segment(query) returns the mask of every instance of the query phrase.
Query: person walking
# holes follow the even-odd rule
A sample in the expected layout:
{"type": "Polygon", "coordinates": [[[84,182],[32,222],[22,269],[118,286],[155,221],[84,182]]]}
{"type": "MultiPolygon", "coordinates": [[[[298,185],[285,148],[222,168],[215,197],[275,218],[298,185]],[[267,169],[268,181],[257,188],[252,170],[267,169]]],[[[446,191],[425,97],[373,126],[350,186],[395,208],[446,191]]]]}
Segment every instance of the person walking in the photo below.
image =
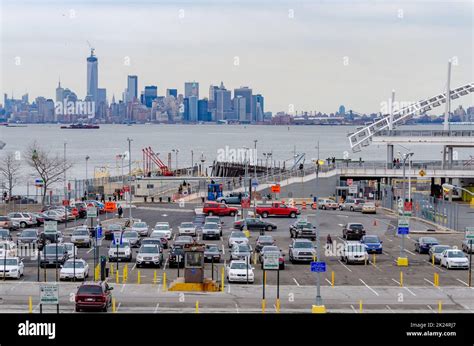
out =
{"type": "Polygon", "coordinates": [[[328,251],[330,248],[332,252],[332,245],[333,245],[331,236],[329,233],[327,236],[327,247],[328,251]]]}
{"type": "Polygon", "coordinates": [[[122,206],[119,206],[118,209],[118,214],[119,218],[122,218],[123,212],[122,206]]]}

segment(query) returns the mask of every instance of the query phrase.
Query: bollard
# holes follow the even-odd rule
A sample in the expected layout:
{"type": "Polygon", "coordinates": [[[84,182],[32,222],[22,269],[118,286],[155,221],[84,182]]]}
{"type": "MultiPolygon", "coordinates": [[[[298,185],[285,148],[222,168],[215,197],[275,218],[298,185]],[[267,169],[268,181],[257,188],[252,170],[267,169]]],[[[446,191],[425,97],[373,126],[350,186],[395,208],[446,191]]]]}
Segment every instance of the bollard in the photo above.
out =
{"type": "Polygon", "coordinates": [[[139,269],[137,277],[137,284],[140,284],[141,282],[141,274],[139,269]]]}
{"type": "Polygon", "coordinates": [[[361,299],[359,302],[359,312],[362,313],[363,309],[363,303],[361,299]]]}
{"type": "Polygon", "coordinates": [[[334,287],[335,283],[335,273],[333,270],[331,273],[331,286],[334,287]]]}
{"type": "Polygon", "coordinates": [[[373,265],[376,265],[376,253],[374,253],[373,256],[373,265]]]}
{"type": "Polygon", "coordinates": [[[163,291],[166,292],[167,290],[167,285],[166,272],[163,272],[163,291]]]}
{"type": "Polygon", "coordinates": [[[276,312],[279,313],[280,313],[280,300],[281,299],[277,298],[276,303],[276,312]]]}
{"type": "Polygon", "coordinates": [[[114,296],[112,299],[112,312],[115,313],[116,311],[116,302],[114,296]]]}
{"type": "Polygon", "coordinates": [[[434,273],[434,285],[435,287],[439,287],[439,275],[438,273],[434,273]]]}
{"type": "Polygon", "coordinates": [[[432,266],[436,265],[435,264],[435,258],[433,253],[432,258],[432,266]]]}
{"type": "Polygon", "coordinates": [[[199,301],[196,301],[195,308],[195,312],[198,313],[199,313],[199,301]]]}
{"type": "Polygon", "coordinates": [[[222,267],[221,270],[221,291],[224,292],[224,267],[222,267]]]}
{"type": "Polygon", "coordinates": [[[438,313],[441,313],[442,311],[442,302],[440,299],[438,302],[438,313]]]}
{"type": "Polygon", "coordinates": [[[265,313],[266,304],[265,299],[262,299],[262,313],[265,313]]]}
{"type": "Polygon", "coordinates": [[[113,278],[114,274],[114,268],[113,270],[114,266],[112,265],[110,265],[110,274],[113,278]]]}
{"type": "Polygon", "coordinates": [[[157,280],[157,272],[155,269],[154,271],[153,284],[156,284],[157,280]]]}
{"type": "Polygon", "coordinates": [[[29,296],[29,313],[32,313],[33,311],[33,309],[32,296],[29,296]]]}
{"type": "Polygon", "coordinates": [[[266,286],[267,285],[266,280],[267,276],[267,272],[265,270],[264,272],[264,286],[266,286]]]}
{"type": "Polygon", "coordinates": [[[403,287],[403,273],[401,270],[400,275],[400,287],[403,287]]]}
{"type": "Polygon", "coordinates": [[[115,272],[116,280],[116,284],[119,284],[119,271],[117,271],[115,272]]]}
{"type": "Polygon", "coordinates": [[[128,278],[128,265],[125,265],[123,269],[122,282],[124,284],[125,284],[128,278]]]}
{"type": "Polygon", "coordinates": [[[255,251],[254,256],[254,262],[253,260],[254,263],[252,264],[257,265],[257,254],[255,251]]]}

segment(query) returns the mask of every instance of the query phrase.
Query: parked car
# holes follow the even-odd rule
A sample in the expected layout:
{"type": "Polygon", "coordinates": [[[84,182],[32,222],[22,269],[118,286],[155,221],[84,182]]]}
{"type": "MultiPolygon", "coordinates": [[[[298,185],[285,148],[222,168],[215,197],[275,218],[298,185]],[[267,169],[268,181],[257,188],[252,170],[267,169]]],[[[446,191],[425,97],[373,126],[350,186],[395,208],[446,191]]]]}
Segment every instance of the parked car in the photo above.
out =
{"type": "Polygon", "coordinates": [[[253,273],[254,268],[250,264],[245,261],[239,260],[232,260],[227,267],[227,279],[229,283],[234,282],[245,282],[254,283],[254,271],[253,273]]]}
{"type": "Polygon", "coordinates": [[[165,232],[167,240],[171,240],[172,236],[172,229],[169,224],[168,222],[157,222],[154,227],[153,231],[161,231],[165,232]]]}
{"type": "Polygon", "coordinates": [[[357,241],[348,241],[344,243],[343,250],[341,256],[341,260],[347,264],[352,263],[367,263],[368,258],[368,254],[365,245],[357,241]]]}
{"type": "Polygon", "coordinates": [[[234,229],[244,230],[245,225],[246,225],[248,230],[253,231],[251,230],[260,231],[272,231],[277,229],[277,225],[273,223],[266,221],[265,221],[260,218],[248,218],[244,219],[238,220],[234,222],[234,229]]]}
{"type": "Polygon", "coordinates": [[[201,224],[209,223],[213,223],[213,222],[218,224],[220,230],[220,234],[222,237],[222,231],[224,222],[221,220],[219,216],[206,216],[203,223],[201,224]]]}
{"type": "Polygon", "coordinates": [[[3,278],[11,278],[20,279],[23,275],[24,269],[24,265],[22,260],[18,257],[1,257],[0,260],[0,277],[3,278]]]}
{"type": "Polygon", "coordinates": [[[115,261],[113,262],[122,261],[131,262],[133,257],[131,247],[128,241],[123,241],[122,239],[122,243],[118,242],[111,242],[108,252],[109,263],[110,262],[115,261]]]}
{"type": "Polygon", "coordinates": [[[241,193],[231,193],[229,195],[217,198],[216,202],[227,204],[241,204],[242,198],[248,198],[248,196],[246,193],[245,195],[241,193]]]}
{"type": "Polygon", "coordinates": [[[75,202],[75,208],[77,208],[78,212],[78,217],[81,218],[85,218],[87,215],[87,207],[86,203],[82,202],[75,202]]]}
{"type": "Polygon", "coordinates": [[[29,227],[33,226],[37,224],[36,218],[34,218],[27,213],[13,212],[8,214],[8,217],[13,221],[17,221],[20,225],[21,228],[29,227]]]}
{"type": "Polygon", "coordinates": [[[0,241],[0,256],[1,258],[10,257],[15,257],[18,255],[17,250],[17,245],[12,241],[6,240],[2,240],[4,241],[0,241]]]}
{"type": "Polygon", "coordinates": [[[434,263],[437,264],[441,262],[442,253],[446,250],[451,249],[451,246],[447,245],[433,245],[435,246],[431,246],[428,253],[429,255],[429,260],[431,263],[434,259],[434,263]]]}
{"type": "Polygon", "coordinates": [[[40,266],[43,268],[50,266],[63,265],[69,257],[67,249],[64,244],[49,244],[44,246],[42,251],[42,255],[40,257],[40,266]]]}
{"type": "Polygon", "coordinates": [[[141,240],[141,246],[150,244],[159,246],[163,249],[167,249],[168,247],[168,243],[166,238],[159,238],[155,237],[156,238],[149,237],[141,240]],[[163,240],[164,239],[166,242],[164,245],[163,240]]]}
{"type": "Polygon", "coordinates": [[[39,235],[39,231],[36,229],[25,229],[23,230],[22,230],[17,239],[19,244],[36,244],[38,240],[39,235]]]}
{"type": "Polygon", "coordinates": [[[261,251],[261,250],[264,246],[268,246],[275,245],[275,241],[272,235],[261,235],[257,238],[256,243],[255,250],[257,253],[261,251]]]}
{"type": "Polygon", "coordinates": [[[247,243],[243,243],[245,244],[234,244],[231,249],[230,254],[230,260],[250,259],[252,254],[252,250],[251,246],[247,243]]]}
{"type": "Polygon", "coordinates": [[[90,236],[88,228],[84,226],[79,226],[73,230],[70,241],[78,247],[86,247],[90,248],[92,245],[92,240],[90,236]]]}
{"type": "Polygon", "coordinates": [[[69,242],[62,243],[66,248],[68,255],[68,259],[73,258],[75,258],[77,255],[78,248],[73,243],[69,242]]]}
{"type": "Polygon", "coordinates": [[[221,259],[221,251],[218,246],[219,245],[213,244],[206,244],[205,246],[204,257],[204,261],[207,262],[220,263],[221,259]]]}
{"type": "Polygon", "coordinates": [[[375,203],[371,202],[367,202],[363,204],[362,209],[362,213],[365,214],[376,214],[376,207],[375,203]]]}
{"type": "Polygon", "coordinates": [[[64,212],[61,212],[57,210],[47,210],[42,213],[46,216],[45,220],[50,221],[64,222],[66,219],[64,212]]]}
{"type": "Polygon", "coordinates": [[[290,225],[289,230],[291,239],[292,238],[309,238],[313,240],[316,240],[316,228],[312,223],[308,222],[305,220],[299,220],[294,223],[295,224],[290,225]]]}
{"type": "Polygon", "coordinates": [[[415,245],[415,251],[421,254],[424,253],[429,253],[429,249],[433,246],[435,245],[439,245],[439,243],[437,239],[433,237],[421,237],[416,240],[415,245]]]}
{"type": "Polygon", "coordinates": [[[300,210],[294,207],[290,207],[285,204],[281,202],[274,202],[268,205],[258,205],[256,208],[256,213],[264,218],[271,216],[281,216],[293,218],[300,214],[300,210]]]}
{"type": "Polygon", "coordinates": [[[0,228],[0,241],[3,240],[5,240],[12,241],[13,239],[10,233],[10,230],[8,229],[0,228]]]}
{"type": "Polygon", "coordinates": [[[347,197],[345,201],[344,202],[339,204],[339,208],[342,212],[344,210],[357,211],[362,211],[362,208],[366,200],[358,198],[347,197]]]}
{"type": "Polygon", "coordinates": [[[356,240],[360,240],[366,233],[364,226],[360,223],[347,223],[347,224],[343,226],[343,230],[342,231],[343,235],[343,239],[347,239],[348,240],[352,239],[356,240]]]}
{"type": "Polygon", "coordinates": [[[9,229],[9,230],[13,230],[13,223],[11,219],[7,216],[0,216],[0,228],[9,229]]]}
{"type": "Polygon", "coordinates": [[[259,261],[261,264],[263,269],[264,260],[265,254],[271,253],[275,253],[279,254],[279,270],[284,270],[285,268],[285,264],[284,255],[281,250],[278,246],[272,245],[268,246],[268,245],[262,248],[259,255],[259,261]]]}
{"type": "Polygon", "coordinates": [[[338,208],[338,206],[337,202],[331,199],[327,198],[318,198],[317,201],[317,205],[318,209],[326,210],[330,209],[337,210],[338,208]]]}
{"type": "Polygon", "coordinates": [[[104,236],[105,240],[113,240],[113,234],[116,232],[120,232],[120,234],[123,230],[123,226],[119,224],[110,224],[105,228],[104,232],[104,236]]]}
{"type": "Polygon", "coordinates": [[[65,280],[69,279],[74,280],[72,279],[85,280],[89,275],[89,265],[85,260],[81,259],[70,259],[65,262],[60,271],[60,280],[65,280]]]}
{"type": "Polygon", "coordinates": [[[464,239],[462,243],[462,251],[463,251],[467,253],[474,253],[474,239],[464,239]]]}
{"type": "Polygon", "coordinates": [[[228,240],[228,247],[230,248],[235,244],[242,244],[247,243],[250,241],[249,240],[242,231],[232,231],[230,236],[228,240]]]}
{"type": "Polygon", "coordinates": [[[75,311],[79,312],[82,310],[98,310],[103,312],[107,312],[109,307],[112,305],[112,296],[111,291],[114,289],[111,287],[105,282],[88,282],[81,285],[78,289],[75,296],[75,311]]]}
{"type": "Polygon", "coordinates": [[[367,247],[366,248],[366,249],[368,253],[373,253],[382,254],[383,250],[383,246],[382,243],[383,243],[377,235],[366,235],[361,238],[360,242],[367,247]]]}
{"type": "Polygon", "coordinates": [[[469,261],[468,259],[462,251],[457,249],[447,249],[449,250],[444,250],[441,256],[441,261],[440,265],[449,269],[461,268],[462,269],[469,269],[469,261]]]}
{"type": "Polygon", "coordinates": [[[169,267],[178,267],[178,265],[183,268],[185,259],[184,258],[184,244],[179,244],[174,243],[169,252],[168,259],[169,267]]]}
{"type": "Polygon", "coordinates": [[[33,225],[38,227],[42,225],[43,225],[45,220],[44,216],[39,213],[26,213],[34,220],[36,220],[36,225],[33,225]]]}
{"type": "Polygon", "coordinates": [[[136,261],[137,267],[141,267],[145,265],[155,266],[157,267],[161,267],[163,260],[163,254],[161,250],[161,246],[149,244],[141,246],[138,252],[136,257],[136,261]]]}
{"type": "Polygon", "coordinates": [[[197,236],[197,232],[196,227],[193,222],[182,222],[178,228],[178,234],[181,235],[186,235],[197,236]]]}
{"type": "Polygon", "coordinates": [[[214,216],[212,215],[223,216],[234,216],[238,213],[238,209],[234,207],[230,207],[223,203],[213,202],[209,201],[205,203],[204,204],[203,209],[203,213],[208,216],[214,216]]]}
{"type": "Polygon", "coordinates": [[[174,244],[178,243],[183,244],[190,244],[194,242],[194,240],[192,236],[184,235],[180,235],[175,238],[174,244]]]}
{"type": "Polygon", "coordinates": [[[150,237],[146,239],[142,239],[141,244],[151,243],[150,240],[154,240],[152,241],[158,240],[161,245],[164,249],[168,249],[169,245],[169,242],[166,235],[166,232],[162,231],[158,231],[154,230],[150,235],[150,237]]]}
{"type": "Polygon", "coordinates": [[[221,231],[218,224],[213,222],[211,223],[205,223],[202,229],[202,240],[206,240],[210,238],[219,239],[221,235],[221,231]]]}
{"type": "Polygon", "coordinates": [[[131,230],[136,232],[140,235],[139,236],[145,237],[148,236],[149,231],[149,227],[147,223],[142,221],[140,222],[134,222],[131,228],[131,230]]]}
{"type": "Polygon", "coordinates": [[[131,247],[140,247],[140,238],[137,232],[135,231],[129,230],[131,231],[124,231],[122,235],[122,239],[124,239],[128,241],[131,247]]]}
{"type": "Polygon", "coordinates": [[[314,247],[312,242],[308,239],[293,239],[289,246],[289,259],[291,263],[300,262],[305,262],[314,261],[316,254],[316,250],[314,247]]]}

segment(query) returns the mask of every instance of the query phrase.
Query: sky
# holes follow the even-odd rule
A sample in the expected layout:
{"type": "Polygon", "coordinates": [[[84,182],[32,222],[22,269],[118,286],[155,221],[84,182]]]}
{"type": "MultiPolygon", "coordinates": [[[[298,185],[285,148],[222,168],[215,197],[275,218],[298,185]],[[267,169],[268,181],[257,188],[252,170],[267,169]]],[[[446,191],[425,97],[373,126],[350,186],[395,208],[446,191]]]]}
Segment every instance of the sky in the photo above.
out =
{"type": "MultiPolygon", "coordinates": [[[[222,80],[228,89],[248,86],[265,96],[265,111],[307,111],[336,112],[341,104],[357,112],[379,112],[389,100],[393,88],[396,92],[396,99],[402,102],[413,102],[445,91],[448,59],[453,59],[451,86],[456,87],[473,81],[473,32],[474,6],[472,0],[421,1],[315,0],[311,1],[245,0],[187,0],[143,0],[139,1],[113,0],[0,0],[1,21],[0,60],[0,92],[18,97],[28,91],[31,100],[37,96],[54,97],[59,78],[63,87],[71,88],[81,99],[86,95],[86,59],[90,52],[89,43],[94,47],[99,61],[99,87],[106,87],[109,101],[114,93],[119,100],[126,85],[127,75],[138,75],[139,91],[146,85],[158,85],[158,95],[164,95],[167,88],[176,88],[184,94],[184,81],[200,82],[200,97],[208,97],[209,84],[219,85],[222,80]]],[[[469,96],[454,104],[473,105],[473,99],[469,96]]]]}

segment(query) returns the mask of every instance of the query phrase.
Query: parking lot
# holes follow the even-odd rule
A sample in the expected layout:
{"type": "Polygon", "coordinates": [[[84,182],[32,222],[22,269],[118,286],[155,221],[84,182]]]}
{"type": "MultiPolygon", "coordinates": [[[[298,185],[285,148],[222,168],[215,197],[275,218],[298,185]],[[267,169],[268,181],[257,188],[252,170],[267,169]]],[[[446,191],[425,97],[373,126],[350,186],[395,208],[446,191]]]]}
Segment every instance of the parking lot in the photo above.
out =
{"type": "MultiPolygon", "coordinates": [[[[365,293],[375,302],[383,297],[387,290],[403,287],[403,292],[415,299],[420,299],[420,289],[441,289],[445,287],[454,290],[468,287],[468,270],[448,270],[430,262],[428,255],[415,253],[414,240],[427,234],[411,234],[405,239],[406,253],[409,260],[409,267],[398,267],[396,261],[400,254],[400,238],[396,235],[397,217],[380,210],[376,215],[364,215],[358,212],[308,209],[303,211],[301,216],[316,225],[320,232],[320,236],[322,260],[327,264],[327,271],[321,274],[323,290],[332,289],[328,292],[342,292],[337,290],[358,288],[353,291],[351,299],[357,303],[357,294],[365,293]],[[383,254],[371,255],[367,264],[346,264],[342,262],[339,255],[328,253],[324,250],[327,234],[331,235],[335,245],[342,242],[342,226],[348,222],[361,222],[369,235],[378,235],[383,242],[383,254]],[[435,274],[439,275],[439,287],[435,287],[435,274]]],[[[291,290],[314,293],[316,275],[311,272],[309,263],[291,263],[288,259],[288,246],[291,242],[289,227],[296,219],[271,217],[267,220],[277,225],[277,230],[265,233],[272,235],[285,256],[285,269],[280,271],[280,285],[282,292],[291,290]]],[[[138,249],[134,247],[132,262],[108,263],[109,268],[113,267],[109,281],[115,285],[117,266],[119,273],[119,285],[122,291],[125,286],[144,285],[156,285],[156,291],[162,291],[165,272],[167,287],[178,275],[178,268],[170,268],[167,258],[169,250],[164,249],[164,265],[160,268],[137,268],[135,260],[138,249]],[[128,277],[127,282],[123,281],[123,269],[127,265],[128,277]]],[[[132,216],[146,222],[152,228],[157,221],[168,221],[173,229],[174,237],[181,222],[194,220],[195,210],[199,205],[190,204],[183,207],[176,205],[149,205],[132,208],[132,216]]],[[[206,263],[205,276],[211,278],[214,267],[214,279],[221,280],[221,268],[229,263],[230,252],[227,245],[229,236],[233,229],[234,217],[221,217],[224,222],[223,237],[219,240],[207,240],[203,243],[216,243],[222,251],[222,261],[213,265],[206,263]]],[[[252,300],[259,301],[262,289],[263,273],[259,263],[254,263],[255,271],[255,283],[246,288],[241,284],[229,284],[225,281],[225,292],[256,292],[256,297],[252,296],[252,300]]],[[[24,257],[25,273],[20,282],[36,282],[38,278],[38,266],[35,260],[24,257]]],[[[442,244],[461,247],[463,234],[441,234],[435,231],[433,235],[442,244]]],[[[78,257],[87,261],[90,267],[89,278],[93,279],[94,257],[94,248],[78,248],[78,257]]],[[[267,270],[266,281],[270,294],[274,296],[277,282],[277,272],[267,270]]],[[[56,268],[39,269],[40,281],[53,282],[56,278],[56,268]]],[[[412,232],[426,231],[430,226],[414,221],[410,226],[412,232]]],[[[64,241],[68,241],[74,225],[69,224],[67,229],[62,223],[58,229],[63,229],[64,241]]],[[[110,242],[103,240],[99,255],[107,255],[110,242]]],[[[251,231],[250,244],[254,248],[259,232],[251,231]]],[[[181,267],[179,273],[182,277],[184,272],[181,267]]],[[[128,217],[128,209],[123,215],[128,217]]],[[[77,225],[86,221],[76,221],[77,225]]],[[[100,215],[101,219],[105,220],[105,216],[100,215]]],[[[307,300],[311,304],[311,296],[307,300]]],[[[201,239],[199,232],[197,238],[201,239]]],[[[113,216],[107,215],[109,219],[113,216]]]]}

